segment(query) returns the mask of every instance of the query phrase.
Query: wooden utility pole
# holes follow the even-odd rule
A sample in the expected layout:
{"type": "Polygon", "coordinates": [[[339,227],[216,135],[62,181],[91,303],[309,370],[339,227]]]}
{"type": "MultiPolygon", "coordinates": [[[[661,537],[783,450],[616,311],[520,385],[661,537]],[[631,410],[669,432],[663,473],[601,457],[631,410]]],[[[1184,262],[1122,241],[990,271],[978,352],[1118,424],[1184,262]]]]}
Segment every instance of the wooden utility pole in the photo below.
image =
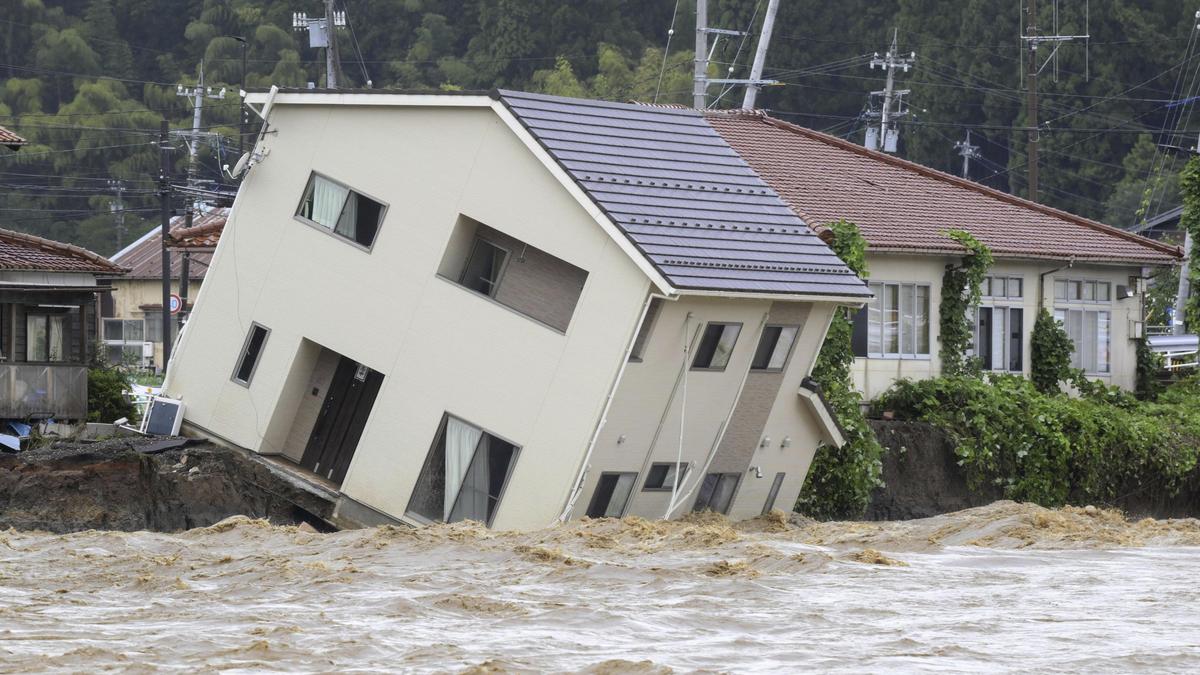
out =
{"type": "Polygon", "coordinates": [[[333,0],[325,0],[325,24],[327,28],[328,45],[326,51],[327,85],[328,89],[338,89],[340,74],[340,58],[338,48],[336,27],[338,23],[335,19],[335,11],[333,7],[333,0]]]}
{"type": "Polygon", "coordinates": [[[1027,151],[1028,200],[1037,202],[1039,197],[1038,174],[1039,163],[1038,152],[1038,75],[1040,68],[1038,62],[1037,15],[1037,0],[1027,0],[1027,18],[1026,37],[1029,48],[1026,80],[1027,94],[1027,124],[1028,128],[1027,151]]]}

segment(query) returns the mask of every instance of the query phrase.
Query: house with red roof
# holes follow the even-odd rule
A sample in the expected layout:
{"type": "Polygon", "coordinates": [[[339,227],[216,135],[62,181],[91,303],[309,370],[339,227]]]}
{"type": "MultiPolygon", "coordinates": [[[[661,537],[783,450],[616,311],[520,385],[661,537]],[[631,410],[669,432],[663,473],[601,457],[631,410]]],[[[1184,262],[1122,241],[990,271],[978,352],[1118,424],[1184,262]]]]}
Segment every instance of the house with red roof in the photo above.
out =
{"type": "Polygon", "coordinates": [[[106,287],[97,283],[97,277],[119,277],[126,272],[125,268],[82,248],[12,231],[0,230],[0,419],[17,420],[39,419],[80,420],[87,417],[87,366],[93,358],[99,316],[97,297],[108,292],[106,287]]]}
{"type": "Polygon", "coordinates": [[[6,147],[10,150],[15,151],[28,144],[27,140],[4,127],[0,127],[0,146],[6,147]]]}
{"type": "Polygon", "coordinates": [[[855,223],[868,243],[869,282],[875,298],[855,316],[856,385],[871,399],[901,378],[927,378],[939,375],[939,301],[945,268],[959,264],[965,249],[945,234],[950,230],[965,230],[990,248],[996,260],[984,285],[982,302],[972,311],[976,337],[973,352],[987,371],[1030,374],[1030,332],[1040,308],[1047,308],[1063,323],[1074,345],[1072,364],[1095,379],[1132,390],[1136,376],[1136,342],[1143,334],[1144,296],[1149,279],[1182,260],[1179,248],[1037,203],[752,111],[712,112],[706,118],[718,132],[809,226],[819,231],[838,219],[855,223]]]}
{"type": "MultiPolygon", "coordinates": [[[[110,258],[116,265],[130,269],[128,274],[109,280],[113,292],[103,304],[103,343],[110,362],[132,363],[140,367],[160,371],[163,367],[162,282],[162,236],[160,227],[154,227],[110,258]]],[[[229,214],[229,208],[223,207],[198,212],[188,224],[186,215],[172,218],[167,245],[170,261],[171,292],[178,295],[185,301],[183,310],[172,323],[172,341],[178,334],[179,326],[184,322],[200,289],[229,214]],[[186,275],[188,284],[181,283],[186,275]]]]}

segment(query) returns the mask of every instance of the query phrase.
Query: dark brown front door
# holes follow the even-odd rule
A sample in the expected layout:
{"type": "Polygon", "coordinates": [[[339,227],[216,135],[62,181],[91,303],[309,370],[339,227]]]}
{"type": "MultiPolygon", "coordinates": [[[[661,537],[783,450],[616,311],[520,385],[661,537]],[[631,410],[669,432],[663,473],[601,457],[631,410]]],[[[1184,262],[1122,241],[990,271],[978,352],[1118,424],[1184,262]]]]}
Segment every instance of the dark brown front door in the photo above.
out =
{"type": "Polygon", "coordinates": [[[384,375],[342,356],[301,460],[301,466],[340,485],[344,478],[382,382],[384,375]]]}

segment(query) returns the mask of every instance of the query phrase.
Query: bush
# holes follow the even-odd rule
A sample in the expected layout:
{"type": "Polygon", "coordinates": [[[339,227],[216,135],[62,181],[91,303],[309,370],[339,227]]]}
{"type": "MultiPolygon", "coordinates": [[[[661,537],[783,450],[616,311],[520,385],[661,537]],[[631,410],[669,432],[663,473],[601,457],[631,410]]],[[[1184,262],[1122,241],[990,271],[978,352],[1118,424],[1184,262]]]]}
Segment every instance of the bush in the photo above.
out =
{"type": "Polygon", "coordinates": [[[126,375],[116,368],[98,365],[94,365],[88,369],[88,422],[111,422],[123,417],[130,418],[134,416],[134,408],[126,392],[130,387],[126,375]]]}
{"type": "Polygon", "coordinates": [[[1144,402],[1108,387],[1092,386],[1081,398],[1039,391],[1033,383],[1018,376],[999,375],[984,381],[966,376],[914,382],[900,381],[874,404],[876,411],[891,410],[901,419],[925,420],[954,437],[959,462],[974,487],[988,482],[1002,487],[1009,498],[1052,506],[1068,503],[1111,503],[1134,490],[1174,495],[1184,480],[1195,475],[1200,454],[1200,380],[1188,380],[1162,394],[1157,402],[1144,402]]]}
{"type": "Polygon", "coordinates": [[[1052,394],[1060,391],[1060,383],[1071,379],[1070,358],[1074,349],[1073,343],[1065,330],[1046,308],[1041,308],[1038,314],[1031,335],[1031,378],[1036,388],[1044,394],[1052,394]]]}

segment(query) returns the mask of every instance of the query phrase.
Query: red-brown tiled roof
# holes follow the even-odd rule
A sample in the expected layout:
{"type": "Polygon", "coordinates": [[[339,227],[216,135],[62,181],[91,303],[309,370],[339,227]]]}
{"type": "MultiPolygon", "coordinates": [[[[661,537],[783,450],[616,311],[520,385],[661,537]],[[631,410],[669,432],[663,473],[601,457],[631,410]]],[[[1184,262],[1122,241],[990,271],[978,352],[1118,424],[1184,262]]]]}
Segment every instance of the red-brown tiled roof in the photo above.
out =
{"type": "Polygon", "coordinates": [[[27,144],[26,140],[18,135],[3,127],[0,127],[0,144],[8,147],[14,149],[27,144]]]}
{"type": "Polygon", "coordinates": [[[94,273],[109,276],[120,276],[125,274],[128,270],[92,252],[77,246],[53,241],[32,235],[0,229],[0,269],[16,271],[38,271],[94,273]]]}
{"type": "MultiPolygon", "coordinates": [[[[190,251],[189,279],[203,280],[211,259],[211,252],[199,252],[195,249],[214,249],[229,213],[229,208],[219,208],[206,213],[195,216],[191,228],[184,228],[185,216],[178,216],[172,219],[168,246],[173,249],[185,248],[190,251]]],[[[132,269],[126,278],[133,279],[161,279],[162,269],[162,241],[160,229],[156,227],[112,257],[112,261],[132,269]]],[[[171,276],[177,279],[181,271],[182,255],[178,252],[171,252],[171,276]]]]}
{"type": "Polygon", "coordinates": [[[710,113],[707,119],[735,150],[810,226],[817,227],[842,219],[856,223],[872,252],[961,253],[963,248],[943,234],[950,229],[965,229],[989,247],[997,256],[1147,264],[1172,264],[1182,257],[1178,247],[1167,245],[898,158],[755,112],[710,113]]]}

